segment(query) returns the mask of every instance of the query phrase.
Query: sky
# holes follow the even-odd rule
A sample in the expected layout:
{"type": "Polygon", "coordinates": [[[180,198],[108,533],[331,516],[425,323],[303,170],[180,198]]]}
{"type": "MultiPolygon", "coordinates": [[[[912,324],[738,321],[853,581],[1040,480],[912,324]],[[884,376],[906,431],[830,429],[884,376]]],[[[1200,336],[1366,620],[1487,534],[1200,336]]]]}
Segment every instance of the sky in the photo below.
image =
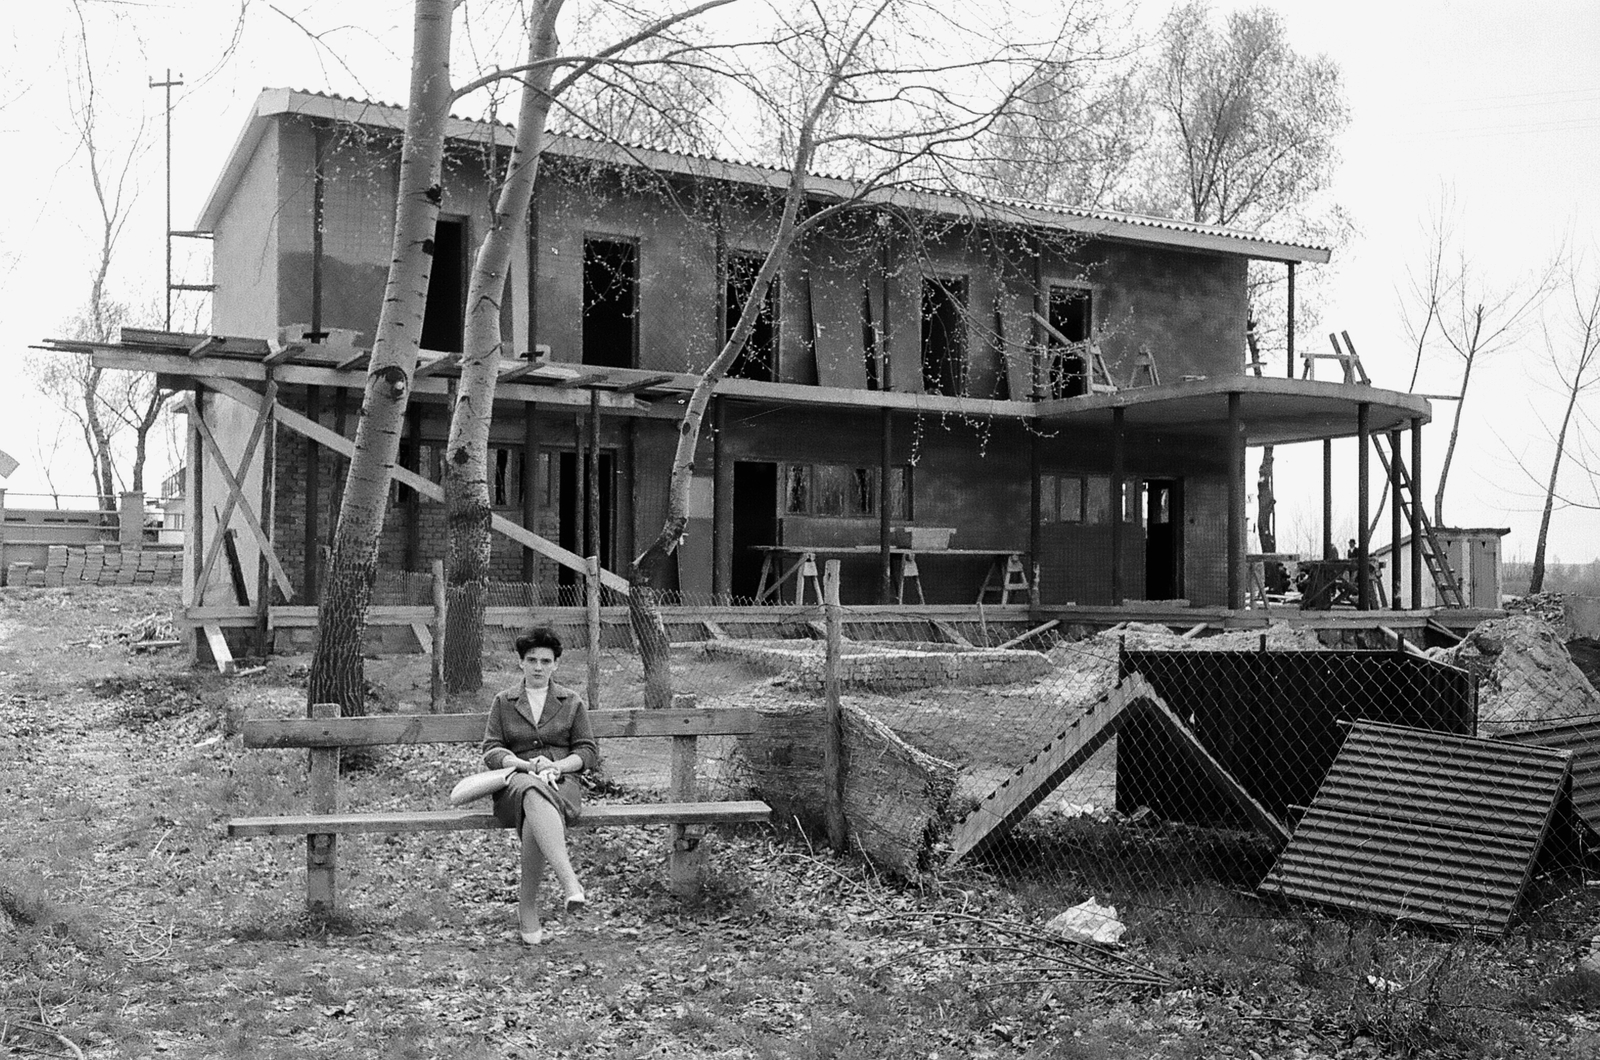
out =
{"type": "MultiPolygon", "coordinates": [[[[1335,195],[1357,227],[1314,288],[1325,330],[1348,330],[1377,386],[1405,390],[1412,360],[1400,309],[1408,271],[1423,259],[1425,223],[1446,195],[1454,201],[1458,240],[1489,291],[1524,285],[1562,252],[1600,275],[1600,210],[1592,190],[1600,162],[1600,7],[1590,0],[1528,0],[1513,7],[1486,0],[1428,0],[1330,5],[1276,0],[1295,47],[1303,53],[1327,53],[1343,72],[1352,121],[1343,139],[1335,195]]],[[[403,0],[241,0],[225,0],[82,0],[109,152],[120,160],[141,129],[142,146],[129,167],[131,207],[109,282],[115,296],[160,308],[164,195],[161,91],[147,87],[170,71],[186,83],[174,90],[172,226],[190,228],[260,88],[288,86],[390,100],[404,100],[410,12],[403,0]]],[[[71,3],[5,4],[0,14],[0,187],[12,209],[0,233],[0,317],[6,385],[0,387],[0,447],[23,465],[1,484],[19,505],[29,493],[89,493],[86,459],[22,370],[28,344],[65,332],[65,323],[86,300],[98,246],[86,165],[69,115],[79,22],[71,3]]],[[[1531,559],[1560,407],[1538,323],[1475,371],[1445,505],[1447,523],[1511,528],[1504,554],[1531,559]]],[[[1320,537],[1320,445],[1279,449],[1279,548],[1307,552],[1320,537]]],[[[1551,529],[1551,557],[1571,563],[1600,558],[1600,511],[1557,510],[1551,529]]],[[[1352,533],[1354,443],[1336,446],[1336,540],[1352,533]]],[[[1428,482],[1442,459],[1453,406],[1438,401],[1425,436],[1424,475],[1428,482]]],[[[1418,393],[1455,392],[1460,364],[1432,358],[1424,363],[1418,393]]],[[[176,240],[177,281],[206,282],[204,243],[176,240]]],[[[180,298],[174,327],[206,326],[203,295],[180,298]]],[[[1575,466],[1563,476],[1563,490],[1595,504],[1593,482],[1575,466]]],[[[158,482],[175,456],[159,439],[146,480],[158,482]]],[[[463,50],[491,48],[497,26],[457,40],[463,50]]],[[[1550,334],[1560,337],[1567,302],[1548,304],[1550,334]]],[[[1146,1],[1138,21],[1157,23],[1167,5],[1146,1]]],[[[568,5],[580,16],[593,0],[568,5]]]]}

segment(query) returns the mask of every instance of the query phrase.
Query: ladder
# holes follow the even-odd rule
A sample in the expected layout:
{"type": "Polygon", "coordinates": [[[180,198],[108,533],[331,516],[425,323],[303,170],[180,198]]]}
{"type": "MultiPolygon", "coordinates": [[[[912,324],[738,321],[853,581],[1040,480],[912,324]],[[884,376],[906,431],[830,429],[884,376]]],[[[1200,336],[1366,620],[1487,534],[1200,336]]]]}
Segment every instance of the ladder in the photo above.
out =
{"type": "MultiPolygon", "coordinates": [[[[1384,444],[1382,436],[1374,434],[1371,441],[1386,474],[1390,475],[1405,519],[1409,522],[1415,509],[1418,524],[1421,530],[1420,540],[1413,539],[1412,546],[1419,549],[1423,560],[1434,582],[1439,600],[1446,607],[1460,608],[1466,606],[1459,582],[1451,569],[1423,505],[1415,495],[1414,484],[1406,467],[1398,452],[1390,456],[1384,444]]],[[[1398,541],[1392,551],[1393,563],[1399,560],[1398,541]]]]}

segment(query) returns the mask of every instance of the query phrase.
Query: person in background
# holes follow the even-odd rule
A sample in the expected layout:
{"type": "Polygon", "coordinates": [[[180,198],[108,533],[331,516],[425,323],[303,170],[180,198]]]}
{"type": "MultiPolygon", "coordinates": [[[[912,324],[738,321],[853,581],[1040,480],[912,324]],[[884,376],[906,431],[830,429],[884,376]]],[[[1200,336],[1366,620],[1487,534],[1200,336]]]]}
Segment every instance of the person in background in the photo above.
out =
{"type": "Polygon", "coordinates": [[[558,635],[547,626],[524,630],[514,641],[523,676],[520,684],[497,693],[489,711],[483,744],[483,760],[489,769],[515,768],[507,787],[494,796],[494,813],[507,827],[516,828],[521,840],[518,923],[521,940],[532,947],[545,941],[540,915],[539,890],[547,862],[564,893],[566,913],[576,915],[585,909],[586,897],[571,863],[566,846],[566,828],[581,815],[581,772],[599,767],[599,748],[589,724],[586,705],[580,694],[550,680],[558,668],[563,646],[558,635]]]}

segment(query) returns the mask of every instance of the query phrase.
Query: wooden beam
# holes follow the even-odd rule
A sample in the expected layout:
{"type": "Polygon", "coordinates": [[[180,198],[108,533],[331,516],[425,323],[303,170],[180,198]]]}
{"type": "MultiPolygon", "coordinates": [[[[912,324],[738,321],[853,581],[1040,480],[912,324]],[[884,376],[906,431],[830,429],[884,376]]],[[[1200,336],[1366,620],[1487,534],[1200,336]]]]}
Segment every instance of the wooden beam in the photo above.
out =
{"type": "MultiPolygon", "coordinates": [[[[436,811],[318,814],[238,818],[228,821],[228,837],[237,838],[283,835],[323,835],[374,833],[414,833],[438,831],[495,830],[506,826],[489,810],[464,808],[436,811]]],[[[586,828],[628,825],[674,824],[693,825],[768,821],[772,812],[767,803],[749,799],[721,802],[614,803],[599,804],[586,801],[583,812],[572,826],[586,828]]]]}
{"type": "Polygon", "coordinates": [[[433,643],[432,634],[427,623],[413,622],[409,624],[414,636],[417,640],[423,654],[428,655],[433,655],[433,643]]]}
{"type": "Polygon", "coordinates": [[[671,374],[658,374],[627,382],[610,389],[615,393],[621,395],[635,394],[643,390],[659,386],[672,381],[675,377],[671,374]]]}
{"type": "Polygon", "coordinates": [[[1262,833],[1282,845],[1289,841],[1290,833],[1286,826],[1256,800],[1221,763],[1214,758],[1197,737],[1153,689],[1141,697],[1146,709],[1164,722],[1169,730],[1177,739],[1178,744],[1198,766],[1224,790],[1235,804],[1262,833]]]}
{"type": "MultiPolygon", "coordinates": [[[[491,528],[522,545],[580,573],[587,569],[583,558],[495,513],[492,517],[491,528]]],[[[320,443],[349,459],[354,456],[354,442],[294,411],[277,404],[276,417],[279,423],[320,443]]],[[[443,489],[431,480],[402,467],[396,466],[391,469],[391,477],[434,501],[443,502],[443,489]]],[[[206,385],[242,403],[260,405],[262,396],[244,385],[230,380],[213,379],[206,381],[206,385]]],[[[604,586],[625,595],[631,591],[628,581],[613,572],[603,570],[601,576],[604,586]]]]}
{"type": "Polygon", "coordinates": [[[335,368],[339,371],[351,371],[366,368],[372,353],[368,350],[359,350],[335,364],[335,368]]]}
{"type": "Polygon", "coordinates": [[[236,664],[219,625],[209,622],[202,627],[219,673],[230,675],[236,671],[236,664]]]}
{"type": "Polygon", "coordinates": [[[1055,628],[1060,625],[1060,619],[1053,619],[1031,629],[1026,632],[999,645],[996,650],[1005,650],[1010,649],[1040,634],[1055,628]]]}
{"type": "Polygon", "coordinates": [[[945,620],[933,619],[930,624],[952,644],[964,647],[974,647],[973,643],[945,620]]]}
{"type": "MultiPolygon", "coordinates": [[[[294,600],[294,590],[269,538],[243,494],[242,485],[229,466],[226,458],[209,427],[190,397],[185,396],[182,403],[229,490],[229,495],[218,521],[217,534],[196,586],[197,602],[203,602],[203,595],[233,509],[237,507],[256,540],[273,576],[277,580],[286,600],[294,600]]],[[[247,461],[261,437],[273,409],[280,408],[275,401],[268,400],[260,404],[256,423],[244,454],[247,461]]],[[[276,394],[275,384],[268,382],[268,395],[276,394]]],[[[248,465],[242,461],[240,470],[244,473],[248,465]]],[[[255,403],[247,403],[247,407],[256,407],[255,403]]]]}
{"type": "Polygon", "coordinates": [[[262,365],[270,369],[290,362],[306,352],[306,346],[296,343],[290,343],[271,350],[262,358],[262,365]]]}
{"type": "Polygon", "coordinates": [[[459,355],[447,353],[426,361],[420,361],[413,373],[413,380],[421,379],[453,366],[458,365],[460,360],[459,355]]]}
{"type": "Polygon", "coordinates": [[[220,348],[224,341],[221,337],[213,335],[207,337],[189,348],[188,355],[191,359],[199,359],[220,348]]]}
{"type": "MultiPolygon", "coordinates": [[[[317,718],[254,718],[244,722],[244,745],[253,748],[285,748],[378,746],[388,744],[422,744],[481,741],[488,714],[482,713],[383,715],[317,718]]],[[[753,732],[758,722],[755,708],[731,707],[727,708],[618,709],[588,711],[588,716],[596,738],[739,735],[753,732]]]]}

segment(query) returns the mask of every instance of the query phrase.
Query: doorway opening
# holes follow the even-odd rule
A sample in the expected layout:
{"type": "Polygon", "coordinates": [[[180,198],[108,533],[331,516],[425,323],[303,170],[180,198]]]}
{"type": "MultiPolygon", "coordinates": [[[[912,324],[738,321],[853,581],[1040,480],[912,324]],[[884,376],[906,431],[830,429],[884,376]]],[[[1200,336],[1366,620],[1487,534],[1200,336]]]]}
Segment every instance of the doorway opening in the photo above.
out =
{"type": "Polygon", "coordinates": [[[1152,600],[1180,599],[1183,595],[1182,560],[1182,500],[1181,479],[1150,479],[1143,482],[1145,526],[1145,598],[1152,600]]]}
{"type": "Polygon", "coordinates": [[[1091,291],[1085,288],[1052,284],[1049,289],[1048,320],[1055,333],[1048,336],[1047,384],[1050,398],[1078,396],[1089,392],[1087,345],[1091,336],[1092,312],[1091,291]]]}
{"type": "Polygon", "coordinates": [[[778,544],[778,465],[774,463],[737,461],[734,465],[733,499],[732,560],[730,591],[736,601],[753,600],[758,589],[762,564],[767,554],[755,546],[778,544]]]}
{"type": "MultiPolygon", "coordinates": [[[[580,555],[586,555],[588,509],[584,495],[583,466],[575,450],[559,451],[558,545],[580,555]]],[[[599,525],[595,532],[601,566],[608,570],[613,569],[613,528],[615,524],[615,459],[613,453],[601,452],[598,461],[599,525]]],[[[580,573],[562,565],[558,573],[558,584],[563,587],[578,586],[581,582],[580,573]]],[[[581,599],[570,603],[582,603],[581,599]]]]}
{"type": "Polygon", "coordinates": [[[636,330],[638,291],[637,245],[630,241],[586,238],[584,242],[582,364],[630,369],[635,363],[636,330]]]}
{"type": "Polygon", "coordinates": [[[946,278],[928,277],[923,280],[922,299],[921,355],[924,384],[927,393],[958,397],[964,393],[966,380],[965,316],[967,300],[967,283],[965,278],[946,278]]]}
{"type": "Polygon", "coordinates": [[[467,271],[466,266],[466,219],[441,217],[436,222],[433,257],[426,301],[421,340],[421,348],[441,352],[463,352],[467,271]]]}

